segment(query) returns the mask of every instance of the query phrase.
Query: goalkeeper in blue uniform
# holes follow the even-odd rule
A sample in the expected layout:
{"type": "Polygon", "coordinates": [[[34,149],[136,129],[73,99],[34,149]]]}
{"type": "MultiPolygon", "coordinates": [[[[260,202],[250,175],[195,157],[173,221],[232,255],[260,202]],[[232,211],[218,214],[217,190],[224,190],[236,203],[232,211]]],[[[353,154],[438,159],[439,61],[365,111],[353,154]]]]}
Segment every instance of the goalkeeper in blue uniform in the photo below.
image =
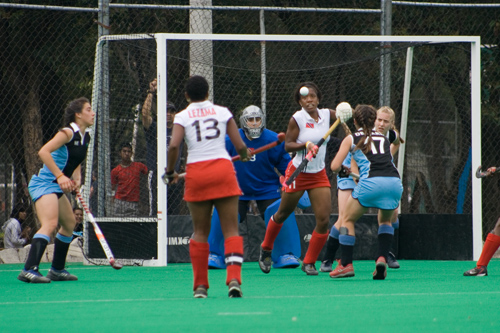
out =
{"type": "MultiPolygon", "coordinates": [[[[263,220],[267,208],[281,198],[281,187],[278,172],[284,175],[288,164],[292,160],[282,144],[253,156],[249,162],[243,163],[238,161],[234,163],[239,185],[244,194],[239,198],[239,211],[240,223],[245,221],[250,201],[255,200],[260,213],[263,220]]],[[[251,105],[244,109],[240,118],[240,134],[248,148],[256,149],[279,139],[277,133],[265,128],[265,115],[259,107],[251,105]]],[[[298,267],[300,264],[296,257],[300,255],[300,239],[294,215],[290,217],[294,220],[287,224],[289,229],[281,233],[285,236],[278,248],[280,253],[274,253],[274,268],[298,267]]],[[[215,209],[211,224],[211,230],[208,240],[210,245],[209,268],[225,269],[225,264],[223,260],[224,248],[224,241],[217,212],[215,209]]],[[[230,140],[226,137],[226,148],[231,156],[238,155],[230,140]]]]}

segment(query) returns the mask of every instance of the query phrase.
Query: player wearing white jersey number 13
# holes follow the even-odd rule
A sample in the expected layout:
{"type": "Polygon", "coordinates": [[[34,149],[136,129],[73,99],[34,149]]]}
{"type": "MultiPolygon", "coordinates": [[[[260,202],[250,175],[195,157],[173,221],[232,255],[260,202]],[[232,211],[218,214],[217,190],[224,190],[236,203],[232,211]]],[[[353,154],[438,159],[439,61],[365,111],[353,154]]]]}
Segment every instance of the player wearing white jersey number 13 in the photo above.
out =
{"type": "Polygon", "coordinates": [[[194,280],[194,298],[207,298],[208,280],[208,267],[209,247],[208,240],[212,210],[215,205],[219,214],[222,230],[225,240],[225,259],[227,267],[227,274],[226,283],[229,288],[229,297],[241,297],[241,267],[243,260],[243,240],[238,233],[238,199],[242,193],[239,188],[231,159],[225,148],[225,137],[227,133],[240,156],[240,160],[244,162],[249,161],[250,153],[241,138],[235,121],[231,113],[227,108],[215,105],[208,100],[209,85],[205,78],[198,76],[192,76],[187,80],[185,93],[186,99],[190,102],[189,107],[175,115],[173,132],[168,151],[168,164],[165,171],[170,184],[178,183],[178,175],[174,170],[181,142],[184,138],[188,148],[188,155],[185,182],[185,192],[184,199],[187,203],[192,217],[194,233],[190,241],[190,255],[193,268],[194,280]]]}

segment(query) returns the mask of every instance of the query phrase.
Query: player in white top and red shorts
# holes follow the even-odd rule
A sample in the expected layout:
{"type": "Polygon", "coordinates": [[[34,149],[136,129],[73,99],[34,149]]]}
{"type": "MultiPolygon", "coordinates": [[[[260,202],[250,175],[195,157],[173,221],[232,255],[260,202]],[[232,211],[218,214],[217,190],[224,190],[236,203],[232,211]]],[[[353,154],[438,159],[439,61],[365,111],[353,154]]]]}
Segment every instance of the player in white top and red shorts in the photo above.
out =
{"type": "Polygon", "coordinates": [[[168,151],[166,174],[170,185],[178,182],[178,175],[174,170],[182,139],[186,142],[188,149],[184,199],[187,203],[192,217],[194,233],[190,241],[190,255],[193,268],[194,280],[194,298],[207,298],[208,280],[208,267],[209,245],[208,241],[213,205],[217,208],[225,241],[225,260],[227,268],[227,276],[226,283],[229,288],[229,297],[241,297],[241,267],[243,260],[243,240],[238,233],[238,203],[239,197],[242,193],[238,185],[234,168],[229,155],[225,147],[225,137],[227,133],[243,162],[248,161],[251,155],[241,138],[235,121],[232,114],[227,108],[213,104],[208,100],[209,84],[202,76],[192,76],[187,81],[185,94],[186,98],[190,103],[188,107],[175,115],[173,132],[168,151]]]}
{"type": "Polygon", "coordinates": [[[328,237],[328,227],[331,210],[330,182],[326,174],[325,165],[326,143],[318,148],[315,144],[327,133],[331,123],[336,120],[336,111],[331,109],[319,109],[318,105],[321,100],[321,93],[316,85],[311,82],[299,83],[295,90],[294,99],[301,106],[301,110],[294,113],[289,122],[285,140],[285,151],[297,153],[287,168],[285,180],[293,173],[305,157],[308,152],[312,150],[315,156],[300,173],[291,185],[284,190],[278,211],[270,218],[263,243],[261,245],[261,251],[259,261],[259,266],[264,273],[269,273],[272,265],[271,253],[274,242],[285,220],[294,210],[303,193],[307,189],[316,220],[316,226],[313,232],[306,255],[303,261],[302,270],[308,275],[317,275],[318,273],[314,265],[328,237]],[[303,86],[309,90],[307,95],[301,95],[300,90],[303,86]]]}

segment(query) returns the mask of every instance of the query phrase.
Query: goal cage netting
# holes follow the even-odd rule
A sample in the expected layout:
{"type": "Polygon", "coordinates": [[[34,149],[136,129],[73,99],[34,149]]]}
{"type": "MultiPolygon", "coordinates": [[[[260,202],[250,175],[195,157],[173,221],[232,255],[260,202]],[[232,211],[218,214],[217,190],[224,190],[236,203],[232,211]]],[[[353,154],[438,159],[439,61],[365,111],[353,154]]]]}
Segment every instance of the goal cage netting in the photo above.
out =
{"type": "MultiPolygon", "coordinates": [[[[238,121],[241,110],[252,104],[261,107],[266,115],[266,127],[276,132],[286,131],[289,119],[298,108],[292,97],[295,86],[302,81],[315,81],[322,93],[320,107],[335,108],[339,102],[346,101],[354,107],[358,104],[370,104],[378,108],[383,96],[390,96],[390,105],[396,114],[396,126],[405,142],[394,159],[402,177],[404,188],[400,209],[400,213],[470,214],[473,222],[473,258],[478,258],[482,248],[481,209],[481,182],[470,174],[481,162],[480,107],[480,37],[434,36],[324,36],[183,34],[152,34],[103,36],[97,43],[92,104],[97,116],[93,137],[87,160],[84,195],[116,258],[127,265],[163,266],[167,264],[169,245],[187,244],[189,238],[169,237],[169,221],[178,221],[180,226],[192,224],[186,204],[182,199],[183,185],[168,187],[160,180],[166,166],[167,120],[167,99],[179,112],[188,105],[184,95],[184,84],[189,75],[203,75],[210,84],[209,99],[216,104],[228,107],[238,121]],[[150,84],[156,77],[157,92],[152,98],[152,125],[146,131],[142,115],[150,84]],[[156,126],[156,149],[149,147],[146,138],[152,126],[156,126]],[[129,143],[131,148],[134,167],[130,168],[122,150],[129,143]],[[158,162],[151,166],[152,152],[158,162]]],[[[105,256],[94,234],[91,224],[85,222],[84,241],[85,263],[106,264],[105,256]]],[[[327,165],[334,155],[340,141],[346,135],[341,128],[333,133],[328,148],[327,165]]],[[[330,172],[332,187],[332,212],[337,214],[336,179],[330,172]]],[[[352,120],[347,124],[354,130],[352,120]]]]}

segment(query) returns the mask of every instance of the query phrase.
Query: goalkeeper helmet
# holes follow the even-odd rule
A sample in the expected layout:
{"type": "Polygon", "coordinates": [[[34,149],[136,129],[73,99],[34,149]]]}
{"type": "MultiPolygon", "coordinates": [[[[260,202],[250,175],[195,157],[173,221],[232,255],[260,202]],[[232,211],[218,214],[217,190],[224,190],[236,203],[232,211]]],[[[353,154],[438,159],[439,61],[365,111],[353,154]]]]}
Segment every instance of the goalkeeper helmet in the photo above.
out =
{"type": "Polygon", "coordinates": [[[265,126],[265,116],[262,110],[258,107],[254,105],[250,105],[243,110],[240,119],[240,125],[249,139],[250,138],[255,139],[260,137],[265,126]]]}

